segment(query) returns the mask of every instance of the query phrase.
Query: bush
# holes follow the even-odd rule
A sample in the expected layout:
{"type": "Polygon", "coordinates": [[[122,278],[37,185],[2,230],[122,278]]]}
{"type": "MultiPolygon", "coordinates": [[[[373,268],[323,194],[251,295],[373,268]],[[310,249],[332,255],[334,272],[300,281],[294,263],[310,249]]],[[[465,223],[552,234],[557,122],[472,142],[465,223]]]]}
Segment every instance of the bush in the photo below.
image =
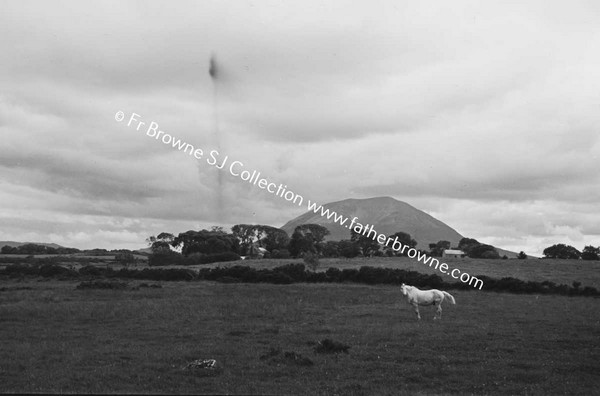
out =
{"type": "Polygon", "coordinates": [[[241,256],[233,252],[221,252],[223,253],[207,254],[209,255],[199,254],[194,254],[186,258],[184,264],[189,265],[206,264],[218,262],[227,262],[241,260],[241,256]]]}
{"type": "Polygon", "coordinates": [[[342,272],[340,269],[336,268],[328,268],[325,273],[326,276],[329,282],[341,282],[342,278],[342,272]]]}
{"type": "Polygon", "coordinates": [[[586,286],[579,294],[583,296],[596,296],[600,295],[600,293],[596,288],[592,287],[586,286]]]}
{"type": "Polygon", "coordinates": [[[78,277],[78,273],[73,270],[65,268],[59,265],[49,264],[44,264],[39,269],[39,275],[43,277],[78,277]]]}
{"type": "Polygon", "coordinates": [[[16,264],[12,264],[5,267],[3,273],[12,277],[16,277],[26,275],[30,275],[37,276],[39,272],[39,267],[35,266],[16,264]]]}
{"type": "Polygon", "coordinates": [[[390,283],[390,270],[386,268],[377,268],[364,266],[359,269],[357,280],[362,283],[371,284],[381,284],[390,283]]]}
{"type": "Polygon", "coordinates": [[[184,264],[185,259],[182,255],[176,252],[169,250],[160,250],[151,254],[148,259],[148,266],[159,266],[180,265],[184,264]]]}
{"type": "Polygon", "coordinates": [[[319,265],[319,258],[318,254],[311,252],[305,252],[303,255],[303,260],[306,265],[313,271],[316,271],[319,265]]]}
{"type": "Polygon", "coordinates": [[[250,267],[237,265],[229,268],[215,268],[211,270],[208,270],[213,280],[224,277],[229,277],[233,278],[238,279],[243,282],[252,283],[258,282],[259,277],[258,272],[256,269],[250,267]]]}
{"type": "Polygon", "coordinates": [[[358,273],[360,272],[356,269],[343,269],[341,272],[340,282],[348,281],[351,282],[359,282],[358,277],[358,273]]]}
{"type": "MultiPolygon", "coordinates": [[[[96,266],[89,265],[83,267],[79,269],[79,273],[80,275],[91,276],[102,276],[107,274],[108,270],[103,268],[96,267],[96,266]]],[[[109,270],[112,272],[112,269],[109,270]]]]}
{"type": "Polygon", "coordinates": [[[274,272],[282,273],[288,276],[296,282],[304,282],[307,278],[307,273],[305,268],[305,264],[297,263],[295,264],[290,264],[274,268],[273,271],[274,272]]]}
{"type": "Polygon", "coordinates": [[[330,282],[329,278],[327,276],[324,272],[307,272],[307,277],[305,281],[311,283],[323,283],[330,282]]]}

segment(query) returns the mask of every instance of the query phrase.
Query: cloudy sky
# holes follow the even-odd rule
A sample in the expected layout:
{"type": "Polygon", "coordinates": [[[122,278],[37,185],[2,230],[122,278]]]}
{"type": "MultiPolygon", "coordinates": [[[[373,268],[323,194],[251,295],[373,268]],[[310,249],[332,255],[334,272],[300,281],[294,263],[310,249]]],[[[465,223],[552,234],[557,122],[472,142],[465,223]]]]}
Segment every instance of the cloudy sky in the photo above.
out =
{"type": "Polygon", "coordinates": [[[148,123],[207,152],[218,148],[222,154],[309,199],[324,203],[350,198],[393,196],[431,214],[467,236],[508,249],[537,254],[553,243],[569,243],[581,250],[586,244],[600,245],[600,3],[591,1],[536,1],[510,2],[321,1],[254,1],[151,2],[3,1],[0,16],[0,240],[52,242],[76,248],[141,248],[149,235],[249,222],[279,226],[306,210],[299,207],[145,135],[145,130],[114,119],[118,110],[148,123]],[[216,79],[208,75],[211,55],[217,61],[216,79]]]}

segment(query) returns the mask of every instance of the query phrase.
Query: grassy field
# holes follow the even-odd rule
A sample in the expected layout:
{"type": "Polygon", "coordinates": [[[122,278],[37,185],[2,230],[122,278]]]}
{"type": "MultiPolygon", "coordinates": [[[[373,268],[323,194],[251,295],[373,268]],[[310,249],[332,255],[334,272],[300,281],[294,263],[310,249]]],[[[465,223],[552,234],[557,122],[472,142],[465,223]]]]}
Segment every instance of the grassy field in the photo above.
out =
{"type": "Polygon", "coordinates": [[[422,308],[423,321],[418,322],[396,287],[346,284],[296,284],[283,286],[263,284],[219,284],[210,282],[162,283],[162,289],[117,290],[75,290],[78,282],[34,281],[0,283],[0,356],[0,392],[164,393],[241,394],[509,394],[594,394],[600,385],[597,369],[600,358],[599,298],[525,295],[476,291],[453,292],[458,305],[445,305],[443,321],[433,321],[434,308],[422,308]],[[349,354],[327,355],[313,353],[314,344],[326,337],[350,345],[349,354]],[[302,366],[292,359],[261,359],[272,347],[299,354],[313,361],[313,366],[302,366]],[[216,358],[220,370],[213,372],[182,370],[186,363],[199,358],[216,358]]]}

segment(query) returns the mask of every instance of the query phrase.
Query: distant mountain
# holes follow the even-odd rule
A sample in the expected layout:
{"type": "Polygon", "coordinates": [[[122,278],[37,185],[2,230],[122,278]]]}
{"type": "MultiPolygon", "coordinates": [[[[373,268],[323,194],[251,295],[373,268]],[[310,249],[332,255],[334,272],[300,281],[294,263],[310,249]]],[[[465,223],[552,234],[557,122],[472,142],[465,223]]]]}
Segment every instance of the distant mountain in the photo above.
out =
{"type": "Polygon", "coordinates": [[[0,249],[5,246],[16,247],[22,246],[28,244],[32,244],[44,246],[53,248],[57,249],[58,248],[63,248],[63,246],[53,243],[30,242],[25,242],[5,241],[0,241],[0,249]]]}
{"type": "MultiPolygon", "coordinates": [[[[357,216],[359,222],[364,225],[373,225],[375,230],[379,233],[390,235],[401,231],[410,234],[418,243],[417,247],[421,249],[428,249],[428,245],[443,240],[449,241],[452,246],[457,246],[463,236],[449,226],[426,213],[406,203],[390,197],[377,197],[365,199],[348,199],[323,205],[324,208],[335,212],[348,218],[346,225],[349,225],[352,218],[357,216]]],[[[350,238],[350,230],[331,219],[322,216],[318,213],[308,212],[288,222],[282,227],[290,236],[298,225],[307,224],[319,224],[328,228],[330,232],[326,240],[341,240],[350,238]]]]}

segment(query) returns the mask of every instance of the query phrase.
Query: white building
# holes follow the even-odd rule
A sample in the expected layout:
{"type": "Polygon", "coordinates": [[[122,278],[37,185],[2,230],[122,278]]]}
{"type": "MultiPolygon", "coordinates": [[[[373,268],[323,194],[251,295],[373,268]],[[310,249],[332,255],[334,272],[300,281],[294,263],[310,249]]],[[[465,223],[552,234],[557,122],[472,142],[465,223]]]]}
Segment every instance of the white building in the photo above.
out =
{"type": "Polygon", "coordinates": [[[443,251],[442,257],[461,258],[465,257],[467,255],[461,250],[455,250],[447,249],[443,251]]]}

